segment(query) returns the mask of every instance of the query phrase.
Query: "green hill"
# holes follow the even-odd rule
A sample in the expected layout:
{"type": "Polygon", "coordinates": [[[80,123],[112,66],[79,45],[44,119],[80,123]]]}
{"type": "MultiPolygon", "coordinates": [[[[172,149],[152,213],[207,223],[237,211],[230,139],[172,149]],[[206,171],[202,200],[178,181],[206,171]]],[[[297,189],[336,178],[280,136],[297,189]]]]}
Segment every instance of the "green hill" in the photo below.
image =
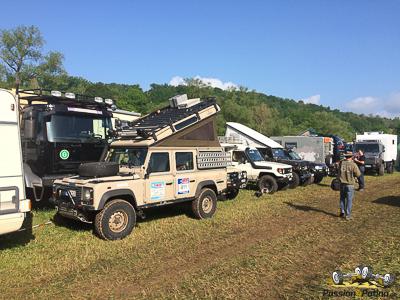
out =
{"type": "Polygon", "coordinates": [[[320,105],[307,104],[260,93],[243,88],[236,90],[222,90],[218,88],[212,88],[195,79],[187,79],[187,85],[174,87],[166,84],[152,84],[148,91],[143,91],[139,85],[93,83],[82,78],[65,75],[50,77],[40,85],[44,88],[55,89],[115,99],[119,108],[136,111],[145,114],[157,108],[167,105],[169,98],[175,95],[186,93],[190,97],[204,97],[215,96],[223,111],[219,116],[218,123],[218,130],[221,135],[224,131],[224,125],[226,121],[233,121],[242,123],[267,135],[296,135],[311,127],[321,134],[338,134],[347,140],[353,140],[356,132],[373,131],[383,131],[387,133],[393,133],[400,134],[400,118],[390,119],[381,117],[360,115],[331,109],[320,105]]]}

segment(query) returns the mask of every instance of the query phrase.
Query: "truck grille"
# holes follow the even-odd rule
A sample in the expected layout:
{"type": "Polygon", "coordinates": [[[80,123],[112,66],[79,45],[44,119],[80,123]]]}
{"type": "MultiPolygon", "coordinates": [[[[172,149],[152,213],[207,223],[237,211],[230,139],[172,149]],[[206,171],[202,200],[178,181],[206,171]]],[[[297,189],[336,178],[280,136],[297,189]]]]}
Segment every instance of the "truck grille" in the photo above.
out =
{"type": "Polygon", "coordinates": [[[288,174],[292,173],[292,168],[284,168],[284,174],[288,174]]]}
{"type": "Polygon", "coordinates": [[[60,199],[64,202],[71,202],[71,200],[67,193],[68,192],[69,192],[72,198],[75,203],[79,203],[81,202],[82,188],[78,187],[64,186],[57,186],[55,187],[56,189],[57,197],[60,199]]]}

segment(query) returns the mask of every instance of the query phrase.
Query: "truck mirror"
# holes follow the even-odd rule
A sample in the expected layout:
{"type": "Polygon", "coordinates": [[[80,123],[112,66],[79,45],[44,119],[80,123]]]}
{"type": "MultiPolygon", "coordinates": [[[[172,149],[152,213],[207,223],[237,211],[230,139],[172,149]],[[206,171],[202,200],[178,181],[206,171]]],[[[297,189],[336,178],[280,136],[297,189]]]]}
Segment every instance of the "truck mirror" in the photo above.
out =
{"type": "Polygon", "coordinates": [[[36,136],[36,129],[37,112],[31,110],[26,113],[24,117],[24,138],[29,139],[34,139],[36,136]]]}

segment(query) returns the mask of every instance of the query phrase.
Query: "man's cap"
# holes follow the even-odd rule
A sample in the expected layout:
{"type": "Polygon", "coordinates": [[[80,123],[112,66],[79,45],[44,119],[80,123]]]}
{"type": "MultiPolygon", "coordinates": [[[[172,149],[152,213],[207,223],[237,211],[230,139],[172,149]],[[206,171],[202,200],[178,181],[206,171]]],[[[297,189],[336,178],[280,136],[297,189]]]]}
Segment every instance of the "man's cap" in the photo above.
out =
{"type": "Polygon", "coordinates": [[[349,151],[348,151],[344,153],[344,156],[347,157],[352,157],[353,156],[353,152],[349,151]]]}

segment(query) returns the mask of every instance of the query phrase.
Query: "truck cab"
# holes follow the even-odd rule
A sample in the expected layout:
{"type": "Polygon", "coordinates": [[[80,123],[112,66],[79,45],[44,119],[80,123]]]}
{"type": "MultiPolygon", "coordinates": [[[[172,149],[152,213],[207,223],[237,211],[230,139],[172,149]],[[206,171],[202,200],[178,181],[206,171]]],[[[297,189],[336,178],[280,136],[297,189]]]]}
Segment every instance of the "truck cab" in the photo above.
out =
{"type": "Polygon", "coordinates": [[[52,185],[55,179],[77,174],[80,163],[99,161],[108,143],[108,132],[112,127],[111,119],[113,100],[56,91],[40,90],[19,91],[19,98],[22,106],[21,115],[21,137],[26,187],[32,198],[38,201],[44,199],[51,190],[52,185]]]}
{"type": "Polygon", "coordinates": [[[199,219],[211,218],[216,211],[217,199],[230,192],[230,188],[238,188],[239,181],[245,180],[244,173],[232,175],[228,172],[229,158],[219,144],[216,133],[215,116],[220,110],[214,99],[187,99],[187,95],[180,95],[170,99],[170,106],[163,108],[130,123],[128,127],[118,128],[113,134],[113,140],[99,163],[82,164],[79,170],[79,175],[54,181],[53,194],[59,216],[76,219],[93,224],[98,237],[108,240],[122,239],[130,234],[135,225],[137,217],[144,217],[144,211],[150,207],[186,202],[191,203],[193,215],[199,219]]]}
{"type": "Polygon", "coordinates": [[[23,226],[24,222],[30,218],[30,201],[25,198],[25,187],[23,175],[23,167],[20,136],[18,110],[18,104],[14,95],[9,91],[0,88],[0,132],[2,139],[5,141],[0,150],[0,235],[17,231],[23,226]]]}
{"type": "Polygon", "coordinates": [[[384,132],[366,132],[363,134],[356,135],[356,141],[353,148],[356,154],[360,149],[364,152],[365,160],[365,167],[366,171],[372,171],[377,173],[378,175],[383,176],[386,170],[387,173],[393,173],[396,160],[397,160],[397,135],[387,134],[382,133],[384,132]]]}

